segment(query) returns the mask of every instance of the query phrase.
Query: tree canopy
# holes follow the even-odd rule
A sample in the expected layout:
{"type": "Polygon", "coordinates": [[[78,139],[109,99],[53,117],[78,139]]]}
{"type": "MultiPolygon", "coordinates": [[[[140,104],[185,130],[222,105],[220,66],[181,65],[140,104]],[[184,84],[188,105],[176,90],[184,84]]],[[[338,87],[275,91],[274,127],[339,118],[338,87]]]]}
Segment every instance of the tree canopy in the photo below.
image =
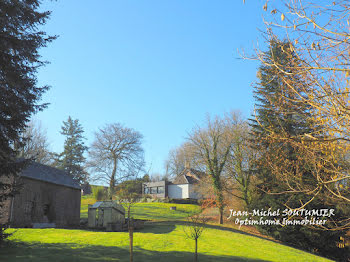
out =
{"type": "Polygon", "coordinates": [[[21,136],[32,114],[45,108],[47,104],[40,104],[39,102],[44,92],[48,90],[48,86],[38,86],[37,79],[37,70],[46,63],[40,59],[39,48],[44,47],[56,37],[46,36],[46,32],[40,31],[39,27],[45,24],[50,15],[50,12],[40,10],[40,0],[33,0],[31,1],[0,1],[0,86],[1,90],[0,95],[0,182],[0,189],[6,189],[0,195],[0,203],[11,192],[12,185],[4,182],[4,178],[16,174],[24,167],[25,161],[18,161],[16,158],[18,154],[17,149],[23,146],[24,142],[21,136]]]}
{"type": "Polygon", "coordinates": [[[119,123],[112,124],[109,124],[98,130],[100,131],[95,133],[95,139],[91,145],[89,152],[90,161],[89,161],[88,165],[92,173],[92,178],[96,180],[109,183],[110,189],[110,197],[113,195],[116,184],[132,177],[136,177],[143,168],[144,164],[144,152],[142,146],[142,141],[143,137],[141,133],[131,128],[125,127],[119,123]]]}

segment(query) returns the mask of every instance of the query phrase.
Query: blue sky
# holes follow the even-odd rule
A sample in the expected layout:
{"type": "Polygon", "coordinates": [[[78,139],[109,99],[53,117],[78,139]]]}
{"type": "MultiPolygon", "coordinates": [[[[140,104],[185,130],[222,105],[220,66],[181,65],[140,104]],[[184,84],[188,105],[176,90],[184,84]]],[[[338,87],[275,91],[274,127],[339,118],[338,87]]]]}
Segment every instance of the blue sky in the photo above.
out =
{"type": "Polygon", "coordinates": [[[80,121],[85,130],[88,146],[93,140],[94,132],[107,123],[119,122],[144,134],[144,145],[147,168],[152,173],[162,173],[169,150],[185,142],[188,132],[197,124],[202,124],[207,113],[221,115],[231,110],[241,110],[245,117],[249,116],[253,108],[252,84],[256,78],[257,62],[242,60],[237,50],[242,48],[251,53],[258,40],[261,48],[265,45],[257,28],[263,29],[261,1],[246,1],[245,5],[239,0],[214,1],[156,0],[123,1],[111,0],[61,0],[45,2],[44,9],[52,10],[52,15],[44,29],[50,34],[60,35],[58,39],[41,51],[43,58],[51,63],[40,70],[38,76],[40,84],[48,84],[52,87],[44,96],[42,101],[50,103],[48,109],[36,115],[46,129],[52,150],[58,152],[62,151],[64,137],[59,134],[62,123],[70,116],[80,121]]]}

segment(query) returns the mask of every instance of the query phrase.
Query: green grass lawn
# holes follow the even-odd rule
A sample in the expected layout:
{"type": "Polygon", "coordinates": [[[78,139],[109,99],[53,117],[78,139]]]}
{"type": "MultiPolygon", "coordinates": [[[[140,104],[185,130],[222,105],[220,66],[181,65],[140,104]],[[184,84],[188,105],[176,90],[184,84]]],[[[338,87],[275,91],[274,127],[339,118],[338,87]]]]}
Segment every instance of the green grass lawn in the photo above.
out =
{"type": "MultiPolygon", "coordinates": [[[[200,212],[200,206],[191,204],[186,204],[160,203],[153,202],[151,203],[135,203],[132,207],[132,213],[135,219],[155,220],[160,221],[178,220],[182,220],[196,213],[200,212]],[[176,211],[169,210],[171,206],[176,206],[176,211]]],[[[88,204],[92,204],[96,202],[90,195],[82,197],[81,206],[81,218],[87,218],[88,204]]]]}
{"type": "MultiPolygon", "coordinates": [[[[0,250],[0,261],[73,261],[128,261],[128,232],[100,232],[84,230],[49,229],[18,229],[11,238],[13,242],[12,246],[0,250]]],[[[215,226],[208,226],[199,242],[199,261],[220,261],[224,262],[237,261],[329,261],[323,258],[267,240],[249,235],[229,229],[216,228],[215,226]]],[[[134,242],[135,248],[134,261],[147,262],[159,262],[192,261],[193,255],[193,241],[186,239],[180,221],[170,223],[158,223],[149,225],[139,232],[134,233],[134,242]]]]}
{"type": "MultiPolygon", "coordinates": [[[[55,262],[66,261],[128,261],[129,254],[128,250],[129,240],[127,232],[108,232],[88,230],[50,229],[10,229],[7,231],[15,233],[10,237],[10,245],[0,249],[0,260],[9,262],[18,261],[36,261],[40,262],[49,261],[55,262]]],[[[193,240],[186,239],[184,231],[184,219],[189,215],[199,212],[199,207],[195,205],[188,205],[161,203],[138,203],[133,207],[134,217],[141,219],[154,220],[145,224],[144,229],[134,233],[134,243],[135,249],[134,262],[158,262],[193,261],[193,240]],[[169,206],[177,206],[177,211],[170,211],[169,206]]],[[[211,261],[215,262],[250,261],[330,261],[323,258],[259,237],[254,236],[231,228],[212,225],[208,225],[199,241],[199,262],[211,261]]],[[[87,205],[96,202],[90,197],[83,197],[81,211],[83,217],[87,217],[87,205]]]]}

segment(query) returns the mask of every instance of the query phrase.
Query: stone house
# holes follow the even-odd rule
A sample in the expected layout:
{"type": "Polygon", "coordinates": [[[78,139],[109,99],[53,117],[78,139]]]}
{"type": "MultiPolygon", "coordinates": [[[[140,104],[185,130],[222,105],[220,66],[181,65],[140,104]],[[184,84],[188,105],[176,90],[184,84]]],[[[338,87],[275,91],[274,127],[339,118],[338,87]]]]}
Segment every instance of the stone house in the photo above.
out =
{"type": "Polygon", "coordinates": [[[173,182],[166,181],[150,182],[142,184],[142,191],[143,195],[150,195],[157,198],[164,198],[168,197],[174,199],[201,199],[202,197],[198,191],[196,187],[201,180],[201,177],[205,176],[205,173],[191,168],[185,168],[176,178],[173,182]]]}
{"type": "Polygon", "coordinates": [[[0,212],[0,224],[8,223],[13,227],[39,227],[47,225],[54,227],[70,227],[79,225],[80,221],[81,190],[79,184],[75,181],[63,171],[58,169],[37,163],[32,162],[20,173],[19,180],[20,188],[19,193],[5,201],[2,206],[0,212]]]}

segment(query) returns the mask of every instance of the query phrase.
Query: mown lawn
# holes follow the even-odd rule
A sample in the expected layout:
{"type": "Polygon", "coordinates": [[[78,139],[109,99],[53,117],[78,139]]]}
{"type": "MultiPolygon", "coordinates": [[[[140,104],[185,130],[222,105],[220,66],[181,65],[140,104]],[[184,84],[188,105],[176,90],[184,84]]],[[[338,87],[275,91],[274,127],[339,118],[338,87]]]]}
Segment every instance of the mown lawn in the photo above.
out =
{"type": "MultiPolygon", "coordinates": [[[[29,261],[42,262],[50,261],[54,262],[73,261],[129,261],[129,240],[127,232],[108,232],[88,230],[50,229],[9,229],[8,232],[13,232],[9,246],[0,249],[0,261],[12,262],[17,261],[24,262],[29,261]]],[[[193,241],[186,238],[184,231],[185,218],[200,211],[199,207],[195,205],[189,205],[162,203],[137,203],[133,208],[134,218],[154,220],[145,224],[145,228],[134,233],[134,244],[135,248],[134,261],[138,262],[174,262],[193,261],[193,241]],[[177,211],[171,211],[169,206],[177,206],[177,211]]],[[[213,225],[208,225],[199,243],[199,262],[260,261],[329,261],[329,260],[286,246],[230,228],[213,225]]],[[[83,217],[87,217],[87,206],[95,202],[91,197],[84,196],[82,200],[81,212],[83,217]]]]}
{"type": "MultiPolygon", "coordinates": [[[[13,241],[11,246],[0,250],[0,261],[56,261],[128,261],[128,232],[100,232],[84,230],[49,229],[18,229],[11,238],[13,241]]],[[[249,235],[229,229],[219,229],[214,226],[208,226],[199,242],[199,261],[220,261],[224,262],[237,261],[330,261],[323,258],[267,240],[249,235]]],[[[158,223],[149,225],[139,232],[134,233],[134,240],[135,250],[134,261],[147,262],[159,262],[192,261],[193,255],[193,241],[186,239],[181,222],[173,222],[171,223],[158,223]]]]}
{"type": "MultiPolygon", "coordinates": [[[[187,217],[199,212],[200,212],[200,207],[196,205],[190,204],[186,204],[160,203],[153,202],[151,203],[135,203],[132,207],[132,213],[135,219],[155,220],[159,221],[182,220],[187,218],[187,217]],[[176,206],[176,211],[169,210],[171,206],[176,206]]],[[[81,218],[87,218],[88,205],[97,202],[92,196],[83,196],[81,203],[81,218]]]]}

